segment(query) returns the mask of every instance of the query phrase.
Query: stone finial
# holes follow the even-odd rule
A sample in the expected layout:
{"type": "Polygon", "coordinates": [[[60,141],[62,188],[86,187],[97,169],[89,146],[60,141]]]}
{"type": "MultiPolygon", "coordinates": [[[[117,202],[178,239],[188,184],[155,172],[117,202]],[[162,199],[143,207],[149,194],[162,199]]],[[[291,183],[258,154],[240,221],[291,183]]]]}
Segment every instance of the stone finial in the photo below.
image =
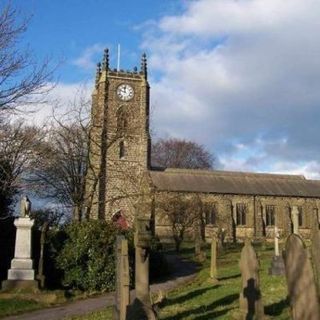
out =
{"type": "Polygon", "coordinates": [[[141,63],[141,71],[145,76],[146,79],[147,77],[147,58],[146,53],[144,53],[142,54],[141,63]]]}
{"type": "Polygon", "coordinates": [[[27,196],[25,196],[21,199],[20,208],[20,217],[24,218],[29,216],[29,215],[31,211],[31,202],[27,196]]]}
{"type": "Polygon", "coordinates": [[[97,86],[100,79],[101,73],[101,63],[99,63],[101,62],[97,63],[96,73],[96,77],[95,82],[96,86],[97,86]]]}
{"type": "Polygon", "coordinates": [[[107,71],[109,68],[109,49],[106,48],[104,51],[104,54],[102,62],[102,71],[107,71]]]}

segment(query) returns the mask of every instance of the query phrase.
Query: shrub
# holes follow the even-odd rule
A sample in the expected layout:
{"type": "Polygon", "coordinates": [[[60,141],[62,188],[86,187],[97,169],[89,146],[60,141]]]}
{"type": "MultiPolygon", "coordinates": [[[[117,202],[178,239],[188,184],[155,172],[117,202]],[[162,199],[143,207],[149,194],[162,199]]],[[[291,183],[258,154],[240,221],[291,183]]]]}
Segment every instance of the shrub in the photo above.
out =
{"type": "Polygon", "coordinates": [[[80,223],[76,222],[72,223],[66,227],[65,231],[67,236],[64,246],[57,257],[57,266],[64,271],[63,284],[69,287],[82,290],[95,291],[109,291],[114,290],[115,280],[115,265],[114,246],[117,234],[125,234],[129,241],[129,247],[133,248],[132,234],[128,231],[121,230],[112,223],[99,220],[94,220],[80,223]]]}

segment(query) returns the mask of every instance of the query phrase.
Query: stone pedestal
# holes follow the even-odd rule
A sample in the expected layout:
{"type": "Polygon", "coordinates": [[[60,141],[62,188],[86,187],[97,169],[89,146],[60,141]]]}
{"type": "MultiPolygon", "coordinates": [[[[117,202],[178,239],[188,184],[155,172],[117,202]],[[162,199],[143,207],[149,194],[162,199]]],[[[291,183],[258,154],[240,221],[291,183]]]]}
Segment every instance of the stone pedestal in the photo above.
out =
{"type": "Polygon", "coordinates": [[[269,269],[269,275],[285,275],[285,269],[284,262],[282,256],[273,256],[271,264],[271,266],[269,269]]]}
{"type": "Polygon", "coordinates": [[[14,223],[17,229],[16,233],[15,250],[15,255],[11,262],[11,267],[8,271],[8,280],[2,282],[2,288],[6,290],[10,289],[19,288],[38,288],[38,283],[35,279],[35,272],[33,268],[33,262],[31,258],[31,244],[32,228],[35,222],[28,217],[26,217],[16,219],[14,223]]]}

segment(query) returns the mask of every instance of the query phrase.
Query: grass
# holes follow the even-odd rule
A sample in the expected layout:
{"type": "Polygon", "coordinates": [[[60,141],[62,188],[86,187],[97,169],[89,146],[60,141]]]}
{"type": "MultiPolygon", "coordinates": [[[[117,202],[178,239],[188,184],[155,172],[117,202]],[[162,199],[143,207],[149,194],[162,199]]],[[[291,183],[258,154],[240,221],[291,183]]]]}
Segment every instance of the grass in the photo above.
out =
{"type": "Polygon", "coordinates": [[[89,313],[88,315],[80,316],[69,317],[64,319],[65,320],[111,320],[112,318],[112,307],[109,307],[105,309],[100,311],[89,313]]]}
{"type": "Polygon", "coordinates": [[[13,292],[0,292],[0,318],[11,315],[14,315],[49,307],[64,304],[64,303],[80,299],[87,298],[89,295],[79,292],[75,291],[71,293],[63,290],[31,292],[27,290],[21,291],[18,290],[13,292]]]}
{"type": "MultiPolygon", "coordinates": [[[[170,292],[160,305],[160,310],[159,315],[161,320],[177,320],[184,319],[188,320],[223,319],[231,319],[236,316],[239,306],[239,296],[241,280],[239,265],[241,246],[234,246],[229,248],[227,252],[220,255],[218,259],[218,283],[213,284],[209,277],[209,258],[204,264],[195,281],[185,286],[170,292]]],[[[286,300],[287,291],[285,278],[277,276],[268,276],[268,270],[273,253],[273,249],[270,246],[265,249],[256,248],[260,258],[261,269],[260,274],[262,297],[265,308],[265,312],[269,317],[269,319],[285,320],[290,319],[288,304],[286,300]]],[[[192,256],[192,251],[186,248],[182,254],[186,256],[192,256]]]]}
{"type": "Polygon", "coordinates": [[[7,299],[0,299],[0,317],[8,316],[9,315],[16,314],[20,312],[25,312],[35,310],[43,307],[44,305],[33,300],[20,299],[16,298],[11,298],[7,299]]]}
{"type": "MultiPolygon", "coordinates": [[[[179,288],[168,293],[164,299],[157,307],[160,320],[187,320],[232,319],[236,316],[239,309],[239,296],[241,281],[239,266],[240,252],[243,245],[231,245],[225,252],[220,254],[218,258],[218,283],[213,283],[209,276],[209,259],[202,265],[198,274],[195,280],[179,288]]],[[[281,276],[272,276],[268,275],[268,270],[273,254],[273,246],[267,246],[266,248],[256,247],[256,250],[259,256],[261,268],[260,273],[260,277],[262,297],[265,308],[265,312],[269,319],[286,320],[290,320],[289,307],[286,298],[287,292],[285,277],[281,276]]],[[[36,309],[45,306],[43,302],[39,301],[36,302],[28,300],[7,301],[4,305],[0,295],[0,314],[3,315],[4,311],[7,315],[17,308],[24,311],[36,309]]],[[[105,320],[112,319],[112,308],[110,307],[100,311],[94,312],[87,315],[67,318],[64,320],[105,320]]],[[[193,255],[193,248],[188,247],[184,247],[181,252],[184,257],[192,259],[193,255]]],[[[206,256],[210,256],[209,249],[206,256]]]]}

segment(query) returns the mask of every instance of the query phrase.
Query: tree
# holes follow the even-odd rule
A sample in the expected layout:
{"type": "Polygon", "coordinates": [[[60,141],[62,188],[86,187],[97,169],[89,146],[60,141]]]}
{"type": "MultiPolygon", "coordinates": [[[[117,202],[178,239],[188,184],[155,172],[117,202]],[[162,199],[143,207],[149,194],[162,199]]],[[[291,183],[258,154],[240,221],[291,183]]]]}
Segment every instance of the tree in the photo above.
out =
{"type": "Polygon", "coordinates": [[[25,181],[25,175],[30,168],[31,163],[35,156],[38,148],[41,142],[42,137],[38,128],[31,126],[27,126],[21,121],[13,123],[1,123],[0,128],[0,209],[1,207],[0,216],[5,216],[11,214],[13,205],[15,201],[15,197],[22,188],[25,181]]]}
{"type": "Polygon", "coordinates": [[[159,208],[165,219],[165,220],[169,222],[171,229],[173,238],[175,242],[176,251],[179,252],[182,241],[183,242],[186,232],[189,231],[193,233],[197,232],[200,221],[202,214],[202,203],[200,197],[197,195],[188,196],[181,194],[177,193],[175,194],[167,194],[163,197],[159,199],[156,205],[159,208]]]}
{"type": "Polygon", "coordinates": [[[89,140],[88,133],[88,122],[82,118],[82,108],[76,110],[74,109],[60,117],[59,119],[55,117],[53,123],[47,132],[46,140],[43,144],[38,156],[35,160],[34,167],[29,178],[29,180],[40,193],[43,197],[55,199],[66,207],[71,209],[73,217],[80,220],[83,211],[85,187],[85,177],[87,169],[88,147],[89,140]]]}
{"type": "Polygon", "coordinates": [[[27,29],[29,21],[27,19],[21,20],[18,12],[8,4],[0,7],[0,115],[4,111],[15,111],[20,106],[41,101],[42,96],[50,89],[49,83],[52,79],[52,74],[53,70],[49,70],[49,62],[46,60],[41,63],[37,63],[28,49],[21,50],[18,45],[27,29]]]}
{"type": "Polygon", "coordinates": [[[213,167],[214,163],[214,156],[207,151],[203,146],[191,141],[177,139],[175,138],[166,139],[161,139],[156,142],[152,145],[152,164],[155,166],[167,168],[175,168],[198,169],[209,169],[213,167]]]}

